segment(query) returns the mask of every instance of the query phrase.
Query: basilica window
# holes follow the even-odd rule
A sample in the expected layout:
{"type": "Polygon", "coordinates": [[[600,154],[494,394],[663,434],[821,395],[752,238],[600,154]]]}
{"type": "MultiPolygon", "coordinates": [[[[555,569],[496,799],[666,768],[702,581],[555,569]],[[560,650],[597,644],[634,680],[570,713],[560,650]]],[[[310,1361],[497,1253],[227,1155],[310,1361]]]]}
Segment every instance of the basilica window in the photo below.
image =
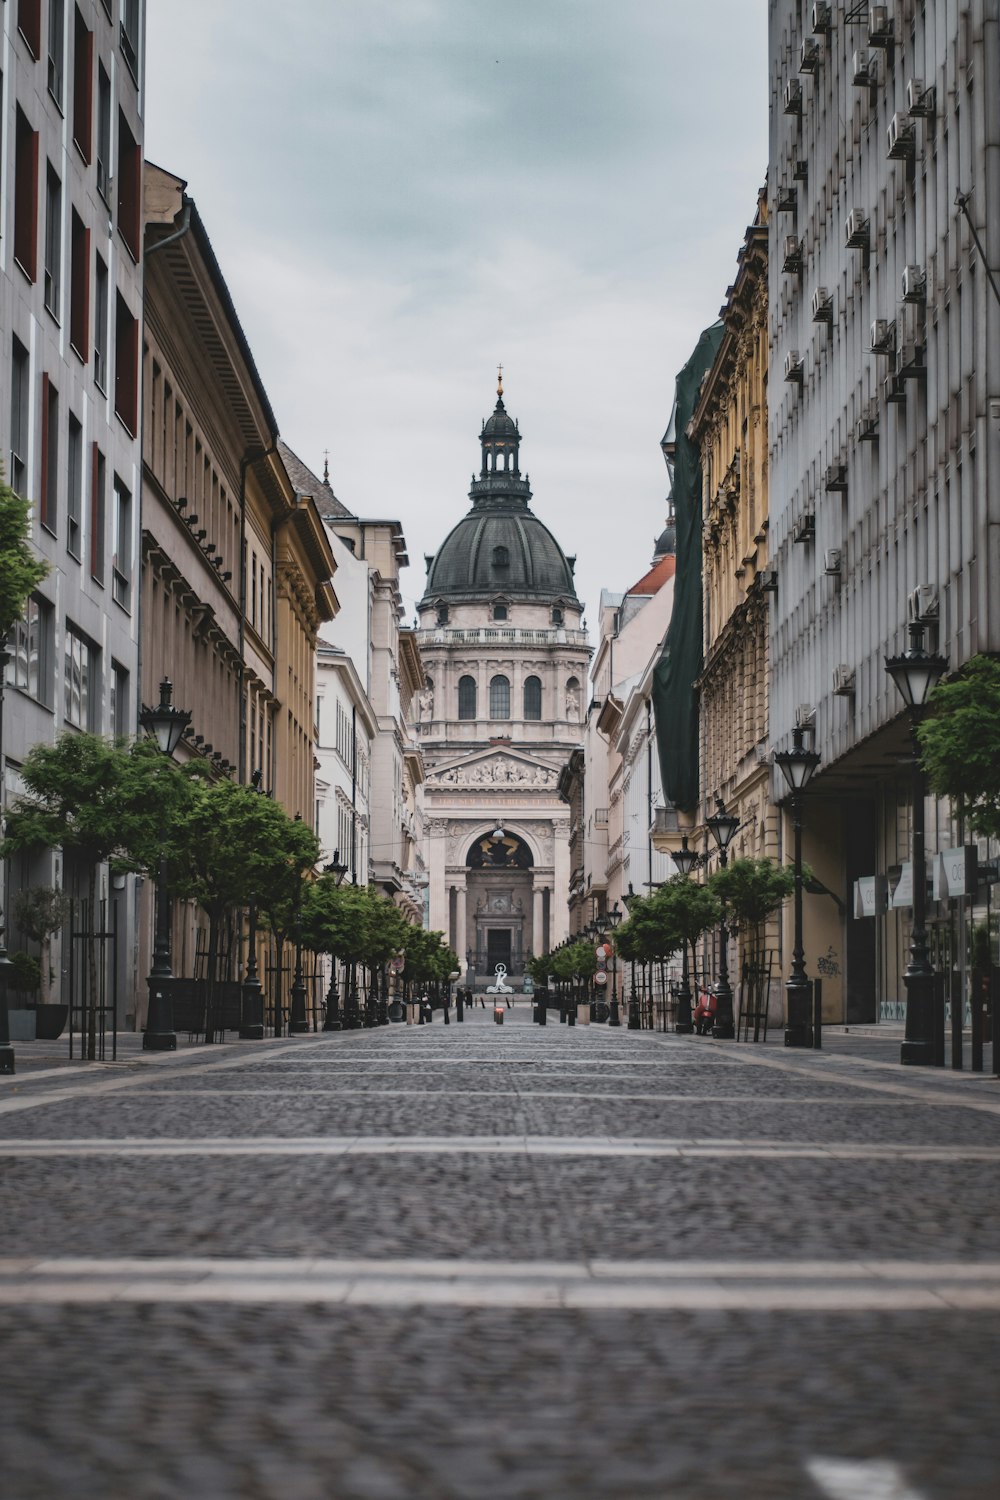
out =
{"type": "Polygon", "coordinates": [[[564,613],[561,607],[554,607],[552,611],[552,624],[556,626],[562,626],[564,622],[564,613]]]}
{"type": "Polygon", "coordinates": [[[530,676],[524,680],[523,694],[524,702],[524,719],[538,721],[542,716],[542,686],[541,679],[536,676],[530,676]]]}
{"type": "Polygon", "coordinates": [[[493,605],[492,617],[494,621],[506,621],[508,618],[508,609],[506,605],[500,604],[493,605]]]}
{"type": "Polygon", "coordinates": [[[499,545],[493,548],[492,557],[492,563],[494,568],[507,568],[510,564],[510,557],[508,547],[499,545]]]}
{"type": "Polygon", "coordinates": [[[477,713],[477,685],[474,677],[467,675],[459,678],[458,689],[458,719],[463,720],[475,720],[477,713]]]}
{"type": "Polygon", "coordinates": [[[501,675],[497,675],[490,680],[490,719],[510,719],[510,683],[508,677],[501,675]]]}
{"type": "Polygon", "coordinates": [[[447,625],[449,620],[449,609],[447,605],[441,605],[437,607],[436,616],[436,622],[438,626],[447,625]]]}

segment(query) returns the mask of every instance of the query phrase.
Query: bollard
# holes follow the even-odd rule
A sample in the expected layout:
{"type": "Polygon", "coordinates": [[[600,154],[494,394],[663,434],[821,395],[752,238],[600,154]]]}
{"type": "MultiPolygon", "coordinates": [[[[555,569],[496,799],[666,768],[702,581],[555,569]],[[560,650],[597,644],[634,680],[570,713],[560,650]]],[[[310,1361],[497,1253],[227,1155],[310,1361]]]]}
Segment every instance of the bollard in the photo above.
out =
{"type": "Polygon", "coordinates": [[[456,1022],[460,1023],[464,1022],[464,990],[460,987],[456,995],[456,1022]]]}
{"type": "Polygon", "coordinates": [[[498,1003],[494,1007],[494,1018],[495,1024],[502,1025],[504,1022],[505,1011],[503,1005],[498,1003]]]}

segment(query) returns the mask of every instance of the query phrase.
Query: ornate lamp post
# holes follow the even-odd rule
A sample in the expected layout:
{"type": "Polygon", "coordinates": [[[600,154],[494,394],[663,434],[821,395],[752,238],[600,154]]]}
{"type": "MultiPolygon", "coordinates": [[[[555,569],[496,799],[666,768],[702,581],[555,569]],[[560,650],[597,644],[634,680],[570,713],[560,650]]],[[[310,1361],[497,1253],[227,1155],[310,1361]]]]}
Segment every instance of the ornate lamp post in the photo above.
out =
{"type": "MultiPolygon", "coordinates": [[[[735,1035],[732,990],[729,977],[728,960],[729,931],[726,920],[725,905],[720,926],[720,946],[719,977],[714,988],[716,1000],[716,1012],[713,1035],[716,1039],[733,1039],[735,1035]]],[[[722,799],[716,796],[716,812],[705,821],[718,849],[721,868],[726,868],[728,863],[728,848],[740,825],[739,819],[735,814],[728,812],[722,799]]]]}
{"type": "MultiPolygon", "coordinates": [[[[337,984],[336,955],[331,954],[331,977],[326,1002],[326,1014],[322,1030],[329,1032],[342,1030],[343,1025],[340,1009],[338,985],[337,984]]],[[[334,853],[333,859],[324,869],[324,873],[332,877],[337,888],[341,886],[349,868],[347,862],[339,862],[339,848],[334,853]]]]}
{"type": "Polygon", "coordinates": [[[944,1062],[939,1053],[935,1012],[935,976],[928,952],[926,927],[925,780],[920,761],[917,729],[930,693],[947,669],[947,659],[940,654],[927,652],[924,647],[924,627],[918,623],[909,625],[910,645],[901,655],[885,658],[885,669],[899,689],[909,714],[913,742],[912,823],[912,924],[908,966],[904,976],[907,998],[905,1037],[901,1047],[901,1063],[908,1065],[933,1065],[944,1062]]]}
{"type": "Polygon", "coordinates": [[[812,988],[807,977],[804,956],[802,908],[803,879],[802,874],[802,795],[820,760],[819,752],[804,748],[804,730],[797,726],[793,731],[793,749],[776,753],[774,759],[791,794],[794,832],[794,934],[791,970],[786,986],[787,1020],[784,1039],[786,1047],[809,1047],[814,1043],[810,1001],[812,988]]]}
{"type": "MultiPolygon", "coordinates": [[[[153,960],[149,976],[149,1001],[146,1027],[143,1039],[143,1050],[176,1050],[176,1035],[173,1025],[172,997],[168,987],[173,978],[171,966],[170,937],[171,906],[167,875],[167,861],[161,841],[156,897],[153,960]]],[[[160,683],[160,701],[156,708],[143,707],[140,714],[140,724],[155,740],[161,752],[170,759],[191,720],[191,713],[172,706],[172,683],[165,677],[160,683]]]]}
{"type": "MultiPolygon", "coordinates": [[[[261,1040],[264,1036],[263,994],[258,972],[256,944],[257,940],[257,910],[255,897],[250,900],[248,911],[248,947],[246,971],[241,994],[241,1021],[239,1035],[241,1039],[261,1040]]],[[[256,792],[262,795],[262,772],[258,769],[252,773],[251,784],[256,792]]]]}
{"type": "MultiPolygon", "coordinates": [[[[681,1034],[692,1034],[694,1030],[692,1015],[692,997],[690,987],[689,958],[687,941],[682,943],[682,969],[681,984],[677,996],[677,1015],[675,1025],[675,1032],[681,1034]]],[[[700,861],[700,854],[689,847],[687,834],[683,834],[681,849],[672,853],[671,857],[680,875],[686,880],[700,861]]]]}
{"type": "MultiPolygon", "coordinates": [[[[609,1027],[620,1027],[619,1005],[617,983],[617,956],[613,951],[612,956],[612,992],[610,1004],[609,1027]]],[[[614,905],[605,915],[605,921],[610,928],[613,945],[614,933],[624,916],[616,900],[614,905]]]]}
{"type": "Polygon", "coordinates": [[[15,1073],[15,1055],[10,1039],[8,1012],[8,987],[10,975],[13,966],[7,955],[6,943],[4,939],[5,927],[0,923],[0,1074],[11,1075],[15,1073]]]}

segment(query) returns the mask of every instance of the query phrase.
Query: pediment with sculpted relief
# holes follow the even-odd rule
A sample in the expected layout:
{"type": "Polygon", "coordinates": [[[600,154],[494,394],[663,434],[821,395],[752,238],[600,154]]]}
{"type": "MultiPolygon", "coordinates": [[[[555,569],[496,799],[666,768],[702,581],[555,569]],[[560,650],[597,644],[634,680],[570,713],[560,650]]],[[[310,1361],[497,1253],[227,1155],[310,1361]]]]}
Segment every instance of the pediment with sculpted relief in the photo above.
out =
{"type": "Polygon", "coordinates": [[[537,791],[553,792],[560,776],[557,770],[529,757],[505,752],[493,752],[470,756],[435,769],[427,777],[425,785],[428,789],[449,788],[476,790],[502,787],[526,792],[537,791]]]}

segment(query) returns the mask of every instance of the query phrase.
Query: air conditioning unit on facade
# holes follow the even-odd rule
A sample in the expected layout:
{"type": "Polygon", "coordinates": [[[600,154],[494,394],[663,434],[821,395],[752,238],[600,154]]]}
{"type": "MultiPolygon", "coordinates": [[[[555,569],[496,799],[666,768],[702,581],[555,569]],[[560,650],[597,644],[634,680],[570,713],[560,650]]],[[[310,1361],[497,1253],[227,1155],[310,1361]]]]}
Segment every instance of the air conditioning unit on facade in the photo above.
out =
{"type": "Polygon", "coordinates": [[[870,333],[870,351],[875,355],[887,356],[895,353],[896,343],[896,326],[894,321],[883,319],[877,319],[872,322],[870,333]]]}
{"type": "Polygon", "coordinates": [[[786,382],[795,383],[802,385],[804,381],[804,362],[800,355],[798,350],[792,350],[785,356],[784,371],[784,378],[786,382]]]}
{"type": "Polygon", "coordinates": [[[868,38],[870,45],[882,48],[888,47],[892,43],[894,36],[894,23],[890,13],[890,6],[886,4],[873,4],[869,6],[868,19],[868,38]]]}
{"type": "Polygon", "coordinates": [[[824,477],[824,490],[829,493],[846,493],[848,489],[848,477],[846,464],[838,462],[827,468],[824,477]]]}
{"type": "Polygon", "coordinates": [[[837,696],[853,696],[855,692],[855,685],[856,681],[855,672],[847,664],[841,663],[833,668],[833,693],[837,696]]]}
{"type": "Polygon", "coordinates": [[[808,162],[804,159],[795,159],[792,171],[793,180],[804,182],[808,182],[808,162]]]}
{"type": "Polygon", "coordinates": [[[759,573],[756,580],[761,592],[770,593],[778,593],[778,574],[776,570],[766,570],[759,573]]]}
{"type": "Polygon", "coordinates": [[[833,30],[833,24],[830,3],[814,3],[812,9],[812,30],[814,34],[828,34],[833,30]]]}
{"type": "Polygon", "coordinates": [[[892,116],[887,130],[888,158],[894,160],[911,160],[916,154],[916,126],[905,114],[898,112],[892,116]]]}
{"type": "Polygon", "coordinates": [[[923,79],[910,79],[907,84],[906,91],[907,108],[910,115],[915,118],[924,117],[933,117],[936,111],[936,96],[934,87],[925,87],[923,79]]]}
{"type": "Polygon", "coordinates": [[[801,82],[797,79],[790,79],[785,86],[783,100],[783,112],[790,115],[801,115],[803,111],[803,99],[801,82]]]}
{"type": "Polygon", "coordinates": [[[905,382],[899,375],[893,373],[885,377],[883,384],[883,392],[885,400],[891,404],[905,404],[906,400],[905,382]]]}
{"type": "Polygon", "coordinates": [[[921,304],[926,301],[927,291],[927,274],[925,269],[918,265],[907,265],[902,274],[902,296],[904,303],[921,304]]]}
{"type": "Polygon", "coordinates": [[[805,730],[814,730],[816,723],[816,710],[814,704],[804,703],[797,706],[795,712],[795,727],[805,730]]]}
{"type": "Polygon", "coordinates": [[[907,338],[900,343],[897,358],[897,374],[904,379],[921,378],[927,374],[925,346],[921,340],[914,338],[907,338]]]}
{"type": "Polygon", "coordinates": [[[838,548],[827,548],[824,553],[824,573],[828,576],[840,577],[842,566],[842,551],[838,548]]]}
{"type": "Polygon", "coordinates": [[[878,442],[878,423],[879,419],[878,408],[876,401],[871,401],[866,406],[857,423],[855,436],[858,442],[878,442]]]}
{"type": "Polygon", "coordinates": [[[860,209],[854,209],[849,214],[845,223],[845,241],[847,248],[868,250],[870,246],[870,225],[868,217],[860,209]]]}
{"type": "Polygon", "coordinates": [[[819,43],[809,38],[802,40],[800,51],[799,73],[815,75],[819,70],[820,60],[820,52],[819,43]]]}
{"type": "Polygon", "coordinates": [[[797,208],[797,190],[783,182],[778,188],[775,199],[775,213],[795,213],[797,208]]]}
{"type": "Polygon", "coordinates": [[[802,243],[796,235],[786,235],[783,242],[783,272],[790,274],[796,274],[802,271],[803,265],[803,254],[802,243]]]}
{"type": "Polygon", "coordinates": [[[805,513],[794,526],[792,532],[792,543],[797,544],[813,543],[815,539],[815,515],[811,513],[805,513]]]}
{"type": "Polygon", "coordinates": [[[907,597],[907,623],[918,624],[936,623],[939,618],[939,596],[936,588],[929,584],[922,584],[911,590],[907,597]]]}
{"type": "Polygon", "coordinates": [[[863,50],[857,50],[853,53],[852,64],[852,82],[855,87],[864,88],[874,88],[878,81],[878,58],[863,50]]]}
{"type": "Polygon", "coordinates": [[[833,306],[832,297],[826,287],[817,287],[813,294],[811,304],[813,322],[832,324],[833,320],[833,306]]]}

